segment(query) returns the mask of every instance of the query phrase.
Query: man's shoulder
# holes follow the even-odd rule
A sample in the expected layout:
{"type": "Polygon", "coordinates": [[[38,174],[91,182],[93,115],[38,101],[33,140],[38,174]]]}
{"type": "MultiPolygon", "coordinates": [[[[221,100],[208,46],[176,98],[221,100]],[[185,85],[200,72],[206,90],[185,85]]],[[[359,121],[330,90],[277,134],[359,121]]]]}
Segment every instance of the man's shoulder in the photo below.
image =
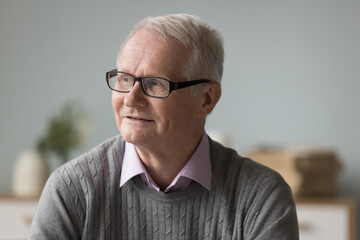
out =
{"type": "MultiPolygon", "coordinates": [[[[218,187],[218,189],[227,190],[224,192],[233,192],[235,197],[242,195],[243,197],[238,200],[251,199],[248,203],[252,202],[258,207],[269,199],[276,201],[279,199],[283,199],[283,201],[287,201],[289,205],[293,205],[291,190],[289,186],[281,175],[272,169],[257,162],[249,158],[241,156],[234,150],[225,147],[215,142],[211,142],[212,150],[217,149],[212,156],[213,170],[213,176],[214,186],[218,187]]],[[[251,207],[248,204],[247,207],[251,207]]]]}
{"type": "Polygon", "coordinates": [[[117,135],[106,140],[84,153],[56,169],[53,173],[57,178],[82,181],[83,179],[96,178],[100,174],[108,174],[116,171],[121,168],[122,159],[124,150],[124,142],[121,135],[117,135]]]}
{"type": "Polygon", "coordinates": [[[231,148],[226,147],[215,141],[210,140],[212,164],[215,168],[219,169],[222,174],[229,176],[229,174],[233,174],[238,176],[245,180],[246,179],[250,179],[268,183],[272,182],[275,184],[281,183],[285,183],[285,182],[281,175],[272,169],[257,162],[245,156],[241,156],[238,152],[231,148]]]}

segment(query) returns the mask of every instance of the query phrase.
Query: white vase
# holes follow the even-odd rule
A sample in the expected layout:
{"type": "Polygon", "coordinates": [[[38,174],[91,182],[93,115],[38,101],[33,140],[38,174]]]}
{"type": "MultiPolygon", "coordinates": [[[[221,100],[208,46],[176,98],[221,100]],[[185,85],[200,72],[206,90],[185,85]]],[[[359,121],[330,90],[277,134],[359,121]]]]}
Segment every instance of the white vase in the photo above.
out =
{"type": "Polygon", "coordinates": [[[43,188],[49,175],[49,170],[46,162],[42,154],[35,150],[27,150],[20,153],[15,163],[14,169],[13,182],[13,186],[12,188],[14,196],[18,197],[29,198],[35,198],[40,196],[43,188]]]}

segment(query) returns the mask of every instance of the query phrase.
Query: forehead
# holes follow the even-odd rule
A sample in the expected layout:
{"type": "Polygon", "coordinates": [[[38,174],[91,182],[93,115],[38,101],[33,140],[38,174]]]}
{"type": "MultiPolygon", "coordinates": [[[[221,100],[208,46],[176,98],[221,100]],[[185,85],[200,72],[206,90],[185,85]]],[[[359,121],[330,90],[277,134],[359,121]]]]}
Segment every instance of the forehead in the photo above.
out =
{"type": "Polygon", "coordinates": [[[138,76],[154,75],[158,75],[170,78],[175,78],[183,77],[188,66],[191,50],[180,44],[176,39],[168,38],[166,42],[159,40],[154,34],[147,30],[142,29],[137,32],[127,41],[122,50],[117,62],[118,68],[119,70],[128,72],[138,76]]]}

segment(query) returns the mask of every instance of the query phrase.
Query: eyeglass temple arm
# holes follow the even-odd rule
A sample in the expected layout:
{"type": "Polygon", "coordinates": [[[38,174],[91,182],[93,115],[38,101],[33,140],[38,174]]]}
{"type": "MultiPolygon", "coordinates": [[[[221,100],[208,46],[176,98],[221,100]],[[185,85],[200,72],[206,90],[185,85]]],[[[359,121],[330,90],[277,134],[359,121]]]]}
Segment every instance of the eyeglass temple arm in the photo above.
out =
{"type": "Polygon", "coordinates": [[[202,83],[210,82],[210,80],[206,79],[198,79],[200,80],[196,80],[181,82],[169,82],[171,83],[170,88],[171,91],[184,88],[194,85],[202,83]]]}

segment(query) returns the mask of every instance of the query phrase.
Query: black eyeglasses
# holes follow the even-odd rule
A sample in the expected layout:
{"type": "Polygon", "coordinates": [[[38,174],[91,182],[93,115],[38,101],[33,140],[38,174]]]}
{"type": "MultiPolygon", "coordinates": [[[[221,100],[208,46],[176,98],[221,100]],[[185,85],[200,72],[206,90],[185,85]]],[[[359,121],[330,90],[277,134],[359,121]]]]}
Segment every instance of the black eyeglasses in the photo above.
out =
{"type": "Polygon", "coordinates": [[[169,96],[172,91],[203,83],[210,82],[210,80],[205,79],[201,79],[189,81],[179,82],[172,82],[166,78],[158,77],[151,76],[137,77],[131,74],[125,72],[117,71],[117,68],[106,73],[106,79],[108,87],[114,91],[126,93],[130,92],[133,87],[138,80],[141,85],[143,92],[147,95],[152,97],[161,98],[165,98],[169,96]]]}

